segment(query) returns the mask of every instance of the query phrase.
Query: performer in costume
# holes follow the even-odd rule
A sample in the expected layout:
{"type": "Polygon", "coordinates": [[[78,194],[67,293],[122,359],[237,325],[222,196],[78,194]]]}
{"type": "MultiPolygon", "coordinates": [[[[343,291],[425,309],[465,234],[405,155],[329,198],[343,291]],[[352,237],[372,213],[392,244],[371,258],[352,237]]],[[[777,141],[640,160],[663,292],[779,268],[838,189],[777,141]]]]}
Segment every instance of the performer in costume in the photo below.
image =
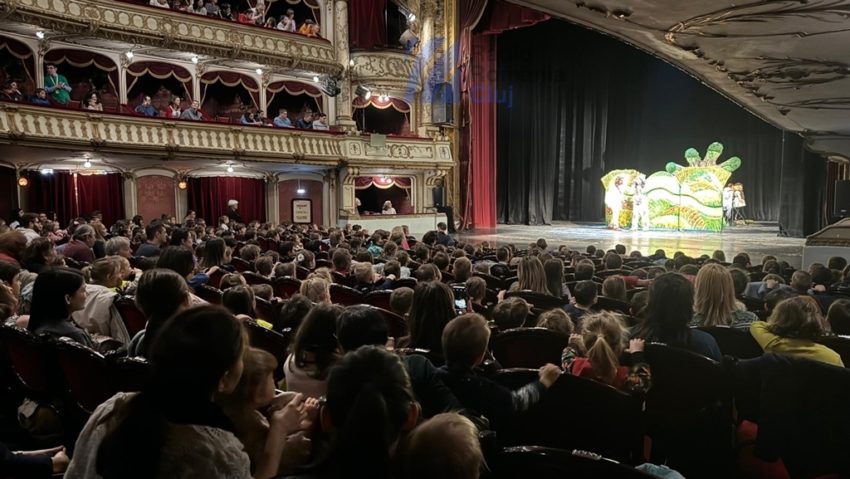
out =
{"type": "Polygon", "coordinates": [[[722,205],[724,216],[726,220],[726,225],[731,225],[733,222],[733,190],[731,184],[727,184],[724,188],[722,194],[722,205]]]}
{"type": "Polygon", "coordinates": [[[622,207],[623,195],[623,185],[624,181],[622,176],[617,176],[613,181],[610,187],[606,190],[605,199],[605,205],[611,209],[612,214],[611,221],[608,228],[616,230],[620,230],[619,222],[619,218],[622,207]]]}
{"type": "Polygon", "coordinates": [[[640,174],[633,180],[632,187],[633,191],[632,200],[632,223],[631,230],[636,231],[640,224],[645,232],[649,229],[649,215],[648,200],[644,192],[646,181],[646,175],[640,174]]]}

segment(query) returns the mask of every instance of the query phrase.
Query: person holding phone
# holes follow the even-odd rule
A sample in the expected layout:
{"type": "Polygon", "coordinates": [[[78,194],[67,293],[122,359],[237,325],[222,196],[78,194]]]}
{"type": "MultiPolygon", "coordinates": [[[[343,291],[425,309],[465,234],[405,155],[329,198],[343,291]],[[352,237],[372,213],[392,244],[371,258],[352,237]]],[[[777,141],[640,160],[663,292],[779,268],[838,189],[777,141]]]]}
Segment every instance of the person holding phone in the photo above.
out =
{"type": "Polygon", "coordinates": [[[59,74],[55,64],[48,64],[46,68],[47,72],[44,88],[54,101],[62,105],[66,105],[71,101],[70,93],[72,89],[65,76],[59,74]]]}

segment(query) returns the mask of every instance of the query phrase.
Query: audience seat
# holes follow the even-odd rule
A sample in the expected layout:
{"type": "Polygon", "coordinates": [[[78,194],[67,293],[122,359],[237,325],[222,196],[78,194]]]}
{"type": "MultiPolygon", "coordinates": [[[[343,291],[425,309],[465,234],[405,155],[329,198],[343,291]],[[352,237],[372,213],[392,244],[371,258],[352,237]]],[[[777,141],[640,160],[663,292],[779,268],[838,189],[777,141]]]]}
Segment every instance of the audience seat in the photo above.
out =
{"type": "Polygon", "coordinates": [[[567,300],[547,294],[538,293],[528,290],[523,290],[521,291],[510,291],[505,294],[505,298],[518,297],[523,299],[538,309],[547,310],[559,308],[563,308],[568,302],[567,300]]]}
{"type": "MultiPolygon", "coordinates": [[[[589,450],[628,464],[636,465],[645,462],[643,455],[643,435],[641,414],[643,403],[639,397],[628,394],[608,385],[595,381],[563,373],[542,397],[540,403],[530,410],[519,414],[496,430],[502,444],[510,445],[533,444],[557,448],[589,450]]],[[[502,369],[494,374],[493,380],[509,388],[515,390],[538,378],[538,369],[502,369]]]]}
{"type": "Polygon", "coordinates": [[[315,263],[317,269],[320,268],[324,267],[329,269],[333,269],[333,265],[331,261],[327,259],[317,259],[316,258],[315,263]]]}
{"type": "Polygon", "coordinates": [[[255,298],[255,306],[256,304],[255,312],[258,319],[261,319],[270,323],[274,323],[283,304],[278,301],[269,301],[259,297],[255,298]]]}
{"type": "Polygon", "coordinates": [[[473,275],[477,277],[482,278],[485,282],[488,289],[496,290],[497,291],[505,289],[503,280],[496,276],[489,274],[478,272],[474,272],[473,275]]]}
{"type": "Polygon", "coordinates": [[[842,362],[845,367],[850,367],[850,336],[823,336],[817,341],[820,343],[828,347],[840,355],[842,362]]]}
{"type": "Polygon", "coordinates": [[[370,305],[390,311],[391,310],[390,303],[390,297],[392,294],[392,290],[380,290],[376,291],[373,291],[366,294],[363,299],[363,302],[370,305]]]}
{"type": "Polygon", "coordinates": [[[334,283],[346,286],[352,286],[357,282],[353,275],[344,275],[336,271],[331,272],[334,283]]]}
{"type": "Polygon", "coordinates": [[[34,399],[51,399],[59,396],[63,392],[64,384],[55,354],[45,340],[20,327],[3,324],[0,328],[0,340],[4,345],[10,361],[14,374],[28,396],[34,399]]]}
{"type": "Polygon", "coordinates": [[[302,266],[296,266],[296,277],[302,281],[306,279],[311,274],[310,270],[302,266]]]}
{"type": "Polygon", "coordinates": [[[248,333],[251,346],[264,350],[275,356],[278,362],[278,366],[275,370],[275,380],[278,381],[283,378],[283,371],[282,366],[287,358],[289,345],[292,338],[292,330],[288,328],[284,329],[282,334],[259,325],[256,321],[250,320],[244,322],[248,333]]]}
{"type": "Polygon", "coordinates": [[[454,282],[455,278],[453,274],[449,272],[445,271],[441,271],[441,282],[446,284],[450,284],[454,282]]]}
{"type": "Polygon", "coordinates": [[[407,287],[412,289],[416,287],[417,283],[418,283],[416,279],[412,277],[407,278],[401,278],[394,281],[392,287],[393,289],[397,289],[403,287],[407,287]]]}
{"type": "Polygon", "coordinates": [[[763,354],[763,350],[752,336],[748,330],[719,326],[712,327],[699,327],[699,329],[712,335],[716,341],[722,354],[734,357],[740,359],[747,359],[759,357],[763,354]]]}
{"type": "Polygon", "coordinates": [[[534,446],[517,446],[503,449],[490,467],[495,479],[534,478],[562,478],[591,479],[601,478],[610,479],[649,479],[657,477],[593,453],[579,450],[565,450],[534,446]]]}
{"type": "Polygon", "coordinates": [[[616,299],[603,296],[598,296],[597,298],[596,309],[627,315],[630,315],[630,304],[616,299]]]}
{"type": "Polygon", "coordinates": [[[78,407],[87,414],[91,414],[98,406],[119,391],[117,384],[116,372],[104,356],[68,338],[61,338],[55,342],[55,350],[58,361],[64,375],[71,397],[78,407]]]}
{"type": "Polygon", "coordinates": [[[301,281],[295,278],[289,277],[283,277],[281,278],[276,278],[273,282],[275,293],[276,296],[282,299],[287,299],[300,291],[301,281]]]}
{"type": "Polygon", "coordinates": [[[764,300],[760,300],[748,297],[738,297],[737,299],[743,303],[746,306],[747,310],[752,312],[764,310],[765,304],[764,300]]]}
{"type": "Polygon", "coordinates": [[[652,386],[647,395],[645,412],[647,433],[652,439],[652,450],[650,461],[656,464],[667,464],[689,478],[706,478],[729,477],[731,473],[733,427],[730,384],[724,368],[716,361],[689,351],[656,343],[646,345],[646,357],[652,372],[652,386]]]}
{"type": "Polygon", "coordinates": [[[353,288],[336,283],[332,283],[330,286],[331,301],[336,304],[347,306],[362,304],[363,302],[364,295],[357,290],[353,288]]]}
{"type": "Polygon", "coordinates": [[[502,366],[508,368],[538,368],[547,363],[560,365],[563,349],[568,345],[569,337],[565,335],[543,328],[518,328],[504,331],[493,337],[490,342],[493,354],[502,366]]]}
{"type": "Polygon", "coordinates": [[[222,291],[218,289],[208,285],[203,284],[195,288],[195,295],[211,304],[216,305],[220,305],[222,300],[222,291]]]}
{"type": "Polygon", "coordinates": [[[493,276],[503,280],[508,277],[512,276],[512,272],[508,265],[499,263],[491,265],[490,270],[490,274],[493,276]]]}
{"type": "Polygon", "coordinates": [[[248,285],[254,285],[265,284],[272,285],[272,280],[258,273],[251,271],[246,271],[242,273],[248,285]]]}
{"type": "Polygon", "coordinates": [[[386,322],[388,329],[388,336],[396,339],[409,335],[407,322],[405,318],[387,309],[378,307],[376,308],[380,313],[386,322]]]}
{"type": "Polygon", "coordinates": [[[598,277],[604,280],[606,278],[610,276],[617,275],[626,276],[630,272],[623,269],[615,269],[613,270],[608,270],[598,271],[594,274],[598,277]]]}
{"type": "Polygon", "coordinates": [[[145,328],[147,321],[143,313],[137,306],[133,298],[122,296],[116,296],[115,303],[116,308],[119,313],[124,324],[131,338],[145,328]]]}
{"type": "Polygon", "coordinates": [[[211,286],[216,288],[220,288],[221,279],[227,272],[219,268],[213,272],[208,275],[209,277],[207,284],[211,286]]]}
{"type": "Polygon", "coordinates": [[[231,264],[236,270],[238,272],[242,273],[248,271],[254,271],[254,265],[250,262],[241,258],[237,257],[233,257],[231,260],[231,264]]]}

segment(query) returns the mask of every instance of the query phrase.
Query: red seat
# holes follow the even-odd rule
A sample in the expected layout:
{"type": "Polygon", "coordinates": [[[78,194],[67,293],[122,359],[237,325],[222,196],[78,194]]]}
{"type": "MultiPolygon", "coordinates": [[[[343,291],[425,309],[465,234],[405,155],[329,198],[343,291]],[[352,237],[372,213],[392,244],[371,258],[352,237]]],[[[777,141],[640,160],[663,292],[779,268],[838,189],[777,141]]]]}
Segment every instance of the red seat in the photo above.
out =
{"type": "Polygon", "coordinates": [[[247,271],[242,274],[248,285],[267,284],[272,286],[272,281],[264,276],[258,273],[251,271],[247,271]]]}
{"type": "Polygon", "coordinates": [[[356,278],[352,275],[344,275],[336,271],[331,272],[334,283],[339,284],[346,286],[353,286],[356,282],[356,278]]]}
{"type": "Polygon", "coordinates": [[[494,355],[501,365],[506,368],[538,368],[547,363],[560,365],[563,350],[569,342],[568,336],[543,328],[517,328],[502,332],[491,339],[491,347],[494,355]]]}
{"type": "Polygon", "coordinates": [[[283,277],[281,278],[276,278],[273,282],[275,293],[276,296],[283,299],[287,299],[300,291],[301,281],[295,278],[287,277],[283,277]]]}
{"type": "Polygon", "coordinates": [[[397,339],[408,335],[409,334],[407,322],[402,316],[383,308],[376,308],[380,313],[386,322],[388,330],[388,336],[397,339]]]}
{"type": "Polygon", "coordinates": [[[302,266],[296,266],[296,277],[300,280],[304,281],[303,280],[307,279],[307,278],[311,272],[310,270],[302,266]]]}
{"type": "Polygon", "coordinates": [[[333,267],[333,265],[331,261],[326,259],[316,259],[315,263],[317,269],[322,267],[329,268],[329,269],[333,267]]]}
{"type": "Polygon", "coordinates": [[[273,324],[277,318],[278,313],[281,307],[281,303],[277,301],[269,301],[259,297],[255,299],[256,305],[255,311],[258,318],[273,324]]]}
{"type": "Polygon", "coordinates": [[[206,283],[209,285],[216,288],[220,288],[221,278],[228,273],[220,268],[209,274],[209,281],[206,283]]]}
{"type": "Polygon", "coordinates": [[[381,290],[379,291],[372,291],[365,295],[363,300],[365,304],[368,304],[391,312],[390,301],[390,297],[392,294],[392,290],[381,290]]]}
{"type": "Polygon", "coordinates": [[[241,258],[237,257],[233,257],[231,260],[231,265],[239,272],[254,271],[254,265],[250,262],[241,258]]]}
{"type": "Polygon", "coordinates": [[[145,329],[147,320],[144,314],[137,306],[132,298],[118,296],[115,301],[115,305],[128,332],[131,338],[136,335],[139,331],[145,329]]]}
{"type": "Polygon", "coordinates": [[[524,290],[522,291],[510,291],[505,294],[505,298],[516,297],[520,297],[538,309],[545,310],[560,308],[564,307],[568,302],[567,300],[550,295],[538,293],[528,290],[524,290]]]}
{"type": "Polygon", "coordinates": [[[56,354],[72,398],[83,411],[90,414],[102,403],[119,391],[115,373],[104,356],[68,338],[60,338],[56,343],[56,354]]]}
{"type": "Polygon", "coordinates": [[[333,303],[345,306],[363,304],[364,298],[363,294],[353,288],[335,283],[330,284],[330,292],[331,300],[333,303]]]}
{"type": "Polygon", "coordinates": [[[201,285],[196,288],[195,293],[198,297],[206,301],[211,304],[220,305],[222,300],[222,292],[218,289],[211,286],[205,285],[201,285]]]}
{"type": "Polygon", "coordinates": [[[274,375],[276,382],[283,378],[283,365],[289,353],[288,350],[292,335],[291,328],[284,329],[283,334],[277,332],[269,329],[265,328],[252,320],[249,320],[244,323],[248,332],[250,343],[252,346],[266,351],[275,356],[278,362],[278,366],[275,370],[274,375]]]}
{"type": "Polygon", "coordinates": [[[600,310],[629,315],[630,313],[630,304],[616,299],[603,296],[598,296],[597,299],[596,308],[600,310]]]}
{"type": "Polygon", "coordinates": [[[0,338],[8,355],[14,373],[23,388],[35,399],[48,399],[57,395],[62,391],[64,382],[54,352],[45,341],[24,329],[13,325],[0,325],[0,338]]]}

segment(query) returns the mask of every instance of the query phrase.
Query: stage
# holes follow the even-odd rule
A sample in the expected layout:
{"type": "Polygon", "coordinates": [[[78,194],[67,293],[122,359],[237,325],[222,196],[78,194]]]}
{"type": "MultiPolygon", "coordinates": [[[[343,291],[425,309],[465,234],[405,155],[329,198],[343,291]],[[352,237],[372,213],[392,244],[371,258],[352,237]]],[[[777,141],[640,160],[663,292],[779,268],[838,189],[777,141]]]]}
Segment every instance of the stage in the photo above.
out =
{"type": "Polygon", "coordinates": [[[563,244],[582,251],[590,244],[609,250],[616,244],[624,244],[628,251],[637,250],[644,254],[652,254],[658,248],[664,249],[670,258],[678,250],[695,257],[719,249],[726,253],[727,262],[738,252],[748,252],[753,263],[760,263],[763,255],[772,254],[788,262],[795,268],[801,267],[804,238],[790,238],[777,236],[779,230],[777,223],[753,223],[749,225],[729,227],[720,233],[660,230],[634,232],[627,230],[614,231],[606,229],[602,223],[553,222],[553,224],[540,226],[514,225],[500,225],[492,230],[476,230],[460,233],[459,238],[470,241],[490,241],[500,245],[512,243],[521,248],[543,237],[553,248],[563,244]]]}

